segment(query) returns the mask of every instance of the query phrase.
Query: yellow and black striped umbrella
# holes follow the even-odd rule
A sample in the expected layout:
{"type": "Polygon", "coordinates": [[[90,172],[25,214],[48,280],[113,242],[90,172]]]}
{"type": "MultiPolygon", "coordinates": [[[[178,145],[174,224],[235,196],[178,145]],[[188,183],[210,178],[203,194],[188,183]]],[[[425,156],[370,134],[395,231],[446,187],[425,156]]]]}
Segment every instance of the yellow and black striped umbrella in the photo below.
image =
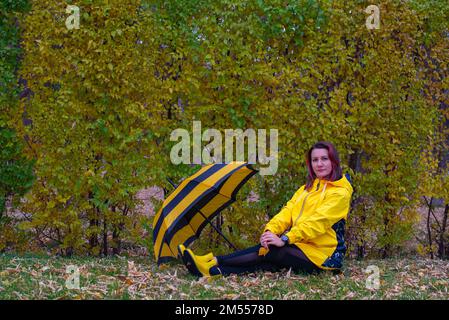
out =
{"type": "Polygon", "coordinates": [[[222,210],[236,200],[236,194],[246,181],[257,172],[251,165],[245,162],[233,162],[226,164],[211,164],[204,167],[195,174],[185,180],[169,195],[156,215],[153,224],[153,237],[155,258],[159,265],[177,256],[177,248],[180,243],[187,246],[193,241],[198,238],[203,228],[222,210]]]}

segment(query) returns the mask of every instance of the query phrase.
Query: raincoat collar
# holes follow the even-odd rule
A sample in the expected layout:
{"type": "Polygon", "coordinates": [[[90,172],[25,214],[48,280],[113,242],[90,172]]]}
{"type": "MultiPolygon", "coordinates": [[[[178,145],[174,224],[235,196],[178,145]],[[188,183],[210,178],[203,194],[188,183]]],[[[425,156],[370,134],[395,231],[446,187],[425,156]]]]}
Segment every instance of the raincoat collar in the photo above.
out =
{"type": "Polygon", "coordinates": [[[315,189],[319,182],[321,187],[327,184],[328,188],[331,184],[332,185],[336,187],[342,187],[346,189],[350,192],[352,193],[353,191],[349,174],[345,173],[339,180],[333,181],[328,181],[330,180],[316,178],[313,185],[315,189]]]}

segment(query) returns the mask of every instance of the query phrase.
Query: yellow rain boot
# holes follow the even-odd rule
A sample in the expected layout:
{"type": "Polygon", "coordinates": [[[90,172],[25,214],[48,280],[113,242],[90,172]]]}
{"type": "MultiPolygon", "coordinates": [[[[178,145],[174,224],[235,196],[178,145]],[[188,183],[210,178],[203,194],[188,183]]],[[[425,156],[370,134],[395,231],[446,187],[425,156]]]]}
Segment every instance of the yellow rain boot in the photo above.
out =
{"type": "Polygon", "coordinates": [[[216,267],[217,263],[215,259],[207,262],[201,261],[190,249],[186,249],[183,256],[185,259],[185,264],[191,273],[197,276],[202,277],[200,276],[210,277],[217,276],[221,275],[220,269],[216,267]]]}
{"type": "MultiPolygon", "coordinates": [[[[192,259],[190,254],[186,255],[187,250],[184,245],[180,244],[179,246],[178,244],[178,255],[182,260],[185,266],[186,266],[190,273],[196,276],[200,277],[204,276],[198,270],[195,266],[192,259]]],[[[208,254],[201,256],[195,256],[196,260],[201,263],[216,265],[216,261],[212,253],[208,253],[208,254]]]]}
{"type": "MultiPolygon", "coordinates": [[[[212,260],[213,260],[214,256],[212,252],[209,253],[201,256],[197,255],[196,256],[197,259],[203,262],[208,262],[212,260]]],[[[184,254],[186,247],[182,244],[181,243],[178,247],[178,254],[182,259],[184,254]]]]}

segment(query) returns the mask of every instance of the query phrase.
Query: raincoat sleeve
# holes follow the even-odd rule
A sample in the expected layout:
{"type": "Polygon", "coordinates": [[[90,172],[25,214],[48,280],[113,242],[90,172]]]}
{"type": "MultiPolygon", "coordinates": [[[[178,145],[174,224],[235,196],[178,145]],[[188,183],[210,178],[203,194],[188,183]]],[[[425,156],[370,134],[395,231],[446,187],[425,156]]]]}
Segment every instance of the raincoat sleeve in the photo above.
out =
{"type": "Polygon", "coordinates": [[[291,226],[292,222],[292,210],[295,205],[297,200],[304,190],[305,184],[296,192],[288,203],[282,208],[280,212],[273,217],[267,224],[263,232],[270,231],[276,235],[280,235],[286,231],[291,226]]]}
{"type": "Polygon", "coordinates": [[[323,234],[336,223],[340,220],[347,217],[347,214],[349,210],[350,204],[351,193],[345,189],[340,189],[328,194],[321,205],[315,209],[315,212],[292,228],[287,234],[289,238],[290,243],[303,242],[317,237],[323,234]]]}

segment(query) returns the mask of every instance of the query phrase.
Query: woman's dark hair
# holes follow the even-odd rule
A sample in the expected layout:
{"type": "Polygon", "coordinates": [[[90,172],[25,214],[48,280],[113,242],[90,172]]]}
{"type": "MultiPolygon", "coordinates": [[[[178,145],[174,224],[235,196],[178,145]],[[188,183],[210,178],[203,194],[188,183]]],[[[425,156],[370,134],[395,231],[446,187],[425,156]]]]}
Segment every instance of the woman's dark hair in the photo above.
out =
{"type": "Polygon", "coordinates": [[[309,150],[306,155],[306,162],[308,173],[306,185],[305,189],[308,190],[311,188],[316,177],[312,167],[311,154],[314,149],[324,149],[328,150],[329,158],[331,162],[332,166],[332,171],[326,179],[330,181],[335,181],[341,179],[342,175],[342,169],[341,169],[339,156],[337,151],[333,144],[329,142],[320,141],[314,144],[309,150]]]}

